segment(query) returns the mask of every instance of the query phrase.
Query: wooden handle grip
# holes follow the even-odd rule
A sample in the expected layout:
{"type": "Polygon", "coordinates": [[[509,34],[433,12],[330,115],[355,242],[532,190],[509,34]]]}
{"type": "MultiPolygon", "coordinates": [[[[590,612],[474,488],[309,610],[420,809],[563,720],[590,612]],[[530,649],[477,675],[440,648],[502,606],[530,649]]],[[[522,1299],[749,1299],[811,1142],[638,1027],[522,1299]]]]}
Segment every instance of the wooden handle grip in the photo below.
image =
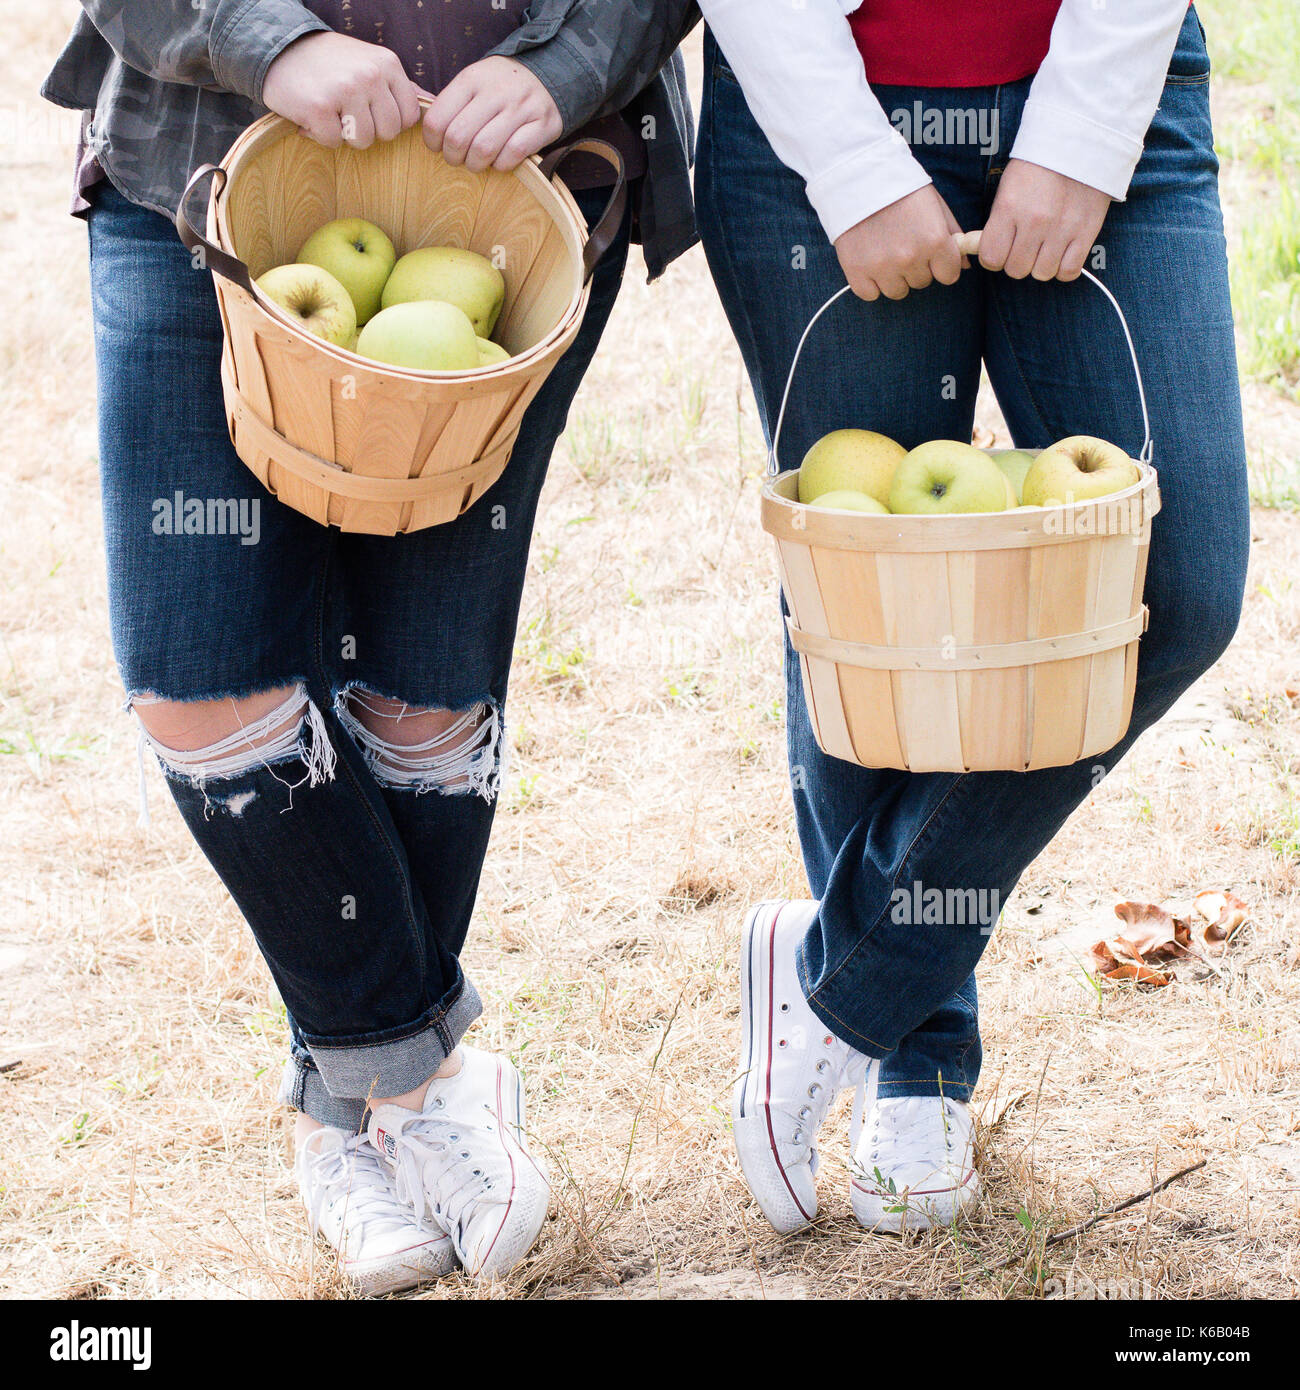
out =
{"type": "Polygon", "coordinates": [[[954,238],[958,251],[962,254],[974,257],[978,256],[981,237],[981,230],[974,230],[956,234],[954,238]]]}

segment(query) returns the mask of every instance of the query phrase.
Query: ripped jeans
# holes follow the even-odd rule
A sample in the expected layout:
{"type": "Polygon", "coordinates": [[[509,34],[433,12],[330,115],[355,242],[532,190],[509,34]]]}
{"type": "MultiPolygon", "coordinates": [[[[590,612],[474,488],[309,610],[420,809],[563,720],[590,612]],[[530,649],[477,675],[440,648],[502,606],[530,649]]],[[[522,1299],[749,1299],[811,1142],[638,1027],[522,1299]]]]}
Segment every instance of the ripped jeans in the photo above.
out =
{"type": "MultiPolygon", "coordinates": [[[[369,1097],[403,1094],[433,1075],[482,1008],[458,961],[472,913],[501,780],[509,667],[536,506],[550,454],[616,297],[627,255],[627,227],[597,269],[584,326],[529,408],[503,478],[458,521],[395,538],[340,534],[278,503],[240,461],[229,444],[220,384],[221,327],[210,277],[194,270],[170,223],[103,185],[90,219],[91,272],[99,398],[100,459],[113,643],[129,700],[143,723],[158,705],[270,695],[266,712],[228,735],[189,749],[150,737],[187,827],[246,917],[290,1015],[292,1045],[283,1097],[321,1122],[356,1129],[369,1097]]],[[[576,195],[589,217],[604,203],[604,189],[576,195]]]]}

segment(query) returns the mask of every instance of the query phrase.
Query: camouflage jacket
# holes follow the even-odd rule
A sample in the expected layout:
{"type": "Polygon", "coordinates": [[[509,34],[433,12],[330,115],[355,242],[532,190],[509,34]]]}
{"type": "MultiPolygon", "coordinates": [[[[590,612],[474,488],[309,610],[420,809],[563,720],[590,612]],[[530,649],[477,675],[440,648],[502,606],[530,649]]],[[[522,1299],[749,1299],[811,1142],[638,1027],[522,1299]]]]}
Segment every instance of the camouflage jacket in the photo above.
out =
{"type": "MultiPolygon", "coordinates": [[[[201,163],[219,161],[240,131],[265,112],[260,95],[269,64],[295,39],[328,26],[296,0],[81,0],[83,13],[42,88],[42,96],[59,105],[92,113],[88,140],[100,164],[118,188],[135,202],[172,216],[189,173],[201,163]]],[[[528,66],[554,97],[568,134],[601,116],[621,111],[645,138],[648,168],[638,193],[637,224],[651,280],[696,240],[689,179],[692,121],[678,44],[699,17],[695,0],[532,0],[523,25],[493,51],[528,66]]]]}

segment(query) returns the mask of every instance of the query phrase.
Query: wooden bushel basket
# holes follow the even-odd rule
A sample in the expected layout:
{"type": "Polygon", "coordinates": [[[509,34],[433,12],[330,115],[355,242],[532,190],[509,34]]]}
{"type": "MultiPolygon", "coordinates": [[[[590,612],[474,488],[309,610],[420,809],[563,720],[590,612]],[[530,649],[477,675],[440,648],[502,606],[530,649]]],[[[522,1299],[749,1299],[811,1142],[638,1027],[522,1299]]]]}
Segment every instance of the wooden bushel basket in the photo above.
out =
{"type": "Polygon", "coordinates": [[[278,116],[267,116],[244,131],[221,163],[194,172],[175,220],[182,240],[213,273],[226,337],[221,373],[232,440],[238,455],[276,498],[321,523],[352,532],[393,535],[455,520],[499,478],[507,463],[525,410],[580,328],[593,268],[620,227],[627,202],[621,156],[605,142],[585,139],[508,173],[491,170],[477,174],[446,163],[424,145],[420,126],[364,150],[323,148],[278,116]],[[307,236],[329,221],[354,215],[372,221],[389,233],[399,256],[429,244],[468,248],[495,260],[506,280],[506,298],[494,335],[513,356],[498,366],[458,372],[411,371],[380,364],[306,333],[252,283],[270,267],[294,261],[307,236]],[[578,149],[605,157],[616,170],[612,198],[590,237],[574,199],[553,176],[559,162],[578,149]],[[192,189],[209,175],[216,178],[203,237],[185,212],[192,189]]]}
{"type": "MultiPolygon", "coordinates": [[[[1090,275],[1118,312],[1137,376],[1145,433],[1136,485],[1107,497],[1035,512],[922,516],[837,512],[798,505],[798,469],[776,474],[762,490],[762,525],[776,540],[791,643],[799,657],[808,709],[818,744],[827,754],[867,767],[927,771],[1024,770],[1069,764],[1112,748],[1124,735],[1131,719],[1139,641],[1148,617],[1142,599],[1152,520],[1160,506],[1144,391],[1127,323],[1110,293],[1090,275]]],[[[846,286],[815,314],[796,351],[772,443],[772,470],[791,383],[806,334],[846,286]]],[[[961,249],[976,252],[978,234],[966,234],[961,249]]]]}

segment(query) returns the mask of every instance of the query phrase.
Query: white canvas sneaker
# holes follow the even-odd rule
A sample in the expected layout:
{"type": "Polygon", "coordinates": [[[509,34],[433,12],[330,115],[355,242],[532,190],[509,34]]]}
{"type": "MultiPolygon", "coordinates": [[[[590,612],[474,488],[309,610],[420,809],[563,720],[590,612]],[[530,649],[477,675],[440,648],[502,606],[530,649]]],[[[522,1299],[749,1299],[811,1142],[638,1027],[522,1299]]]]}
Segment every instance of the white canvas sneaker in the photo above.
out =
{"type": "Polygon", "coordinates": [[[768,902],[751,909],[744,926],[741,978],[742,1045],[739,1077],[735,1084],[732,1109],[734,1139],[745,1180],[768,1220],[781,1234],[796,1231],[812,1223],[818,1208],[815,1176],[818,1160],[816,1137],[836,1093],[861,1083],[871,1060],[831,1034],[811,1010],[802,991],[796,967],[796,950],[818,909],[815,902],[768,902]]]}
{"type": "Polygon", "coordinates": [[[294,1168],[312,1232],[324,1236],[338,1253],[344,1276],[364,1295],[375,1296],[407,1289],[444,1275],[455,1267],[457,1257],[445,1232],[420,1227],[407,1206],[399,1200],[366,1135],[351,1136],[336,1128],[324,1128],[311,1135],[296,1151],[294,1168]]]}
{"type": "Polygon", "coordinates": [[[880,1099],[870,1106],[861,1132],[854,1144],[850,1198],[855,1215],[864,1228],[887,1232],[920,1231],[953,1223],[963,1211],[974,1206],[979,1194],[979,1180],[973,1164],[973,1129],[969,1106],[960,1101],[932,1096],[880,1099]]]}
{"type": "Polygon", "coordinates": [[[369,1134],[382,1162],[394,1175],[396,1190],[423,1222],[448,1233],[461,1264],[470,1275],[483,1279],[504,1275],[522,1260],[537,1239],[547,1214],[549,1186],[543,1167],[525,1148],[522,1082],[508,1059],[461,1045],[462,1069],[454,1076],[430,1082],[421,1113],[385,1104],[372,1111],[369,1134]]]}

